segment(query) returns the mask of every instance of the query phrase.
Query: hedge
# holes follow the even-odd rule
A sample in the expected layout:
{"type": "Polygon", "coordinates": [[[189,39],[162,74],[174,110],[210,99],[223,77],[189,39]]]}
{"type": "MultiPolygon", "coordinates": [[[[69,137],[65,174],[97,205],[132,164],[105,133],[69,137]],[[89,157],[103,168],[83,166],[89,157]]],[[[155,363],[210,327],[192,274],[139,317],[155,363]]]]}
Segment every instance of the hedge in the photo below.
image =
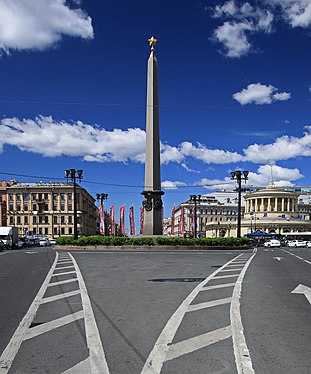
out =
{"type": "Polygon", "coordinates": [[[106,236],[93,236],[81,237],[76,240],[72,237],[66,236],[56,238],[56,245],[63,245],[86,246],[163,246],[241,246],[248,245],[250,241],[247,237],[236,238],[232,237],[220,238],[196,238],[188,239],[173,237],[158,237],[154,238],[148,237],[140,237],[134,238],[106,236]]]}

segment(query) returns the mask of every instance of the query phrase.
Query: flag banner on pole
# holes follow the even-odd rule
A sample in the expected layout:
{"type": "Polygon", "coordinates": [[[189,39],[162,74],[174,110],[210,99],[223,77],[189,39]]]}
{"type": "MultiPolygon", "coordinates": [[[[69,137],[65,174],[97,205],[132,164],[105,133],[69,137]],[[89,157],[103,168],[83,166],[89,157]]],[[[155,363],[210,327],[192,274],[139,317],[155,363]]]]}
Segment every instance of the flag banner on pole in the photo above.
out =
{"type": "Polygon", "coordinates": [[[140,235],[143,235],[143,231],[144,219],[144,207],[141,207],[140,210],[140,235]]]}
{"type": "Polygon", "coordinates": [[[191,233],[194,238],[195,219],[195,207],[193,207],[192,210],[192,218],[191,229],[191,233]]]}
{"type": "Polygon", "coordinates": [[[115,236],[115,209],[114,205],[110,207],[110,234],[111,236],[115,236]]]}
{"type": "Polygon", "coordinates": [[[135,235],[135,231],[134,216],[134,208],[132,205],[129,209],[129,213],[130,227],[130,235],[133,236],[135,235]]]}
{"type": "Polygon", "coordinates": [[[120,209],[120,234],[121,236],[125,236],[125,229],[124,214],[125,206],[121,206],[120,209]]]}
{"type": "Polygon", "coordinates": [[[180,227],[180,232],[181,236],[184,236],[184,206],[181,207],[180,223],[179,221],[180,227]]]}
{"type": "Polygon", "coordinates": [[[99,213],[100,229],[100,234],[104,236],[105,234],[105,218],[104,209],[104,205],[102,204],[99,208],[99,213]]]}
{"type": "Polygon", "coordinates": [[[174,236],[174,232],[175,220],[175,207],[174,205],[172,209],[171,222],[171,236],[174,236]]]}
{"type": "Polygon", "coordinates": [[[165,231],[164,224],[164,211],[163,206],[161,210],[162,220],[162,236],[164,232],[165,231]]]}

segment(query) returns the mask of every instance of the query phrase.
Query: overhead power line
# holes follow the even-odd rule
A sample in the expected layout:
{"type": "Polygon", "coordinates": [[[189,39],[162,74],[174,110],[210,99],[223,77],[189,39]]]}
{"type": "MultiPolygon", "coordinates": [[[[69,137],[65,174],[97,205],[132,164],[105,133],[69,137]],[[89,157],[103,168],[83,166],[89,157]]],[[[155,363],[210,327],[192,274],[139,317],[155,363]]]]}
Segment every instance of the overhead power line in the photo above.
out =
{"type": "MultiPolygon", "coordinates": [[[[158,108],[177,109],[192,109],[215,110],[225,110],[258,111],[287,111],[291,112],[304,111],[311,111],[311,107],[309,108],[291,108],[285,107],[279,108],[271,106],[265,106],[267,107],[259,106],[253,106],[249,107],[216,105],[159,105],[158,108]]],[[[83,106],[100,107],[112,107],[137,108],[148,107],[144,104],[132,103],[106,103],[84,102],[57,101],[41,101],[33,100],[35,101],[17,100],[0,100],[0,104],[9,104],[32,105],[51,105],[60,106],[64,105],[73,106],[83,106]]]]}
{"type": "MultiPolygon", "coordinates": [[[[18,177],[31,178],[42,180],[41,179],[52,181],[56,181],[63,182],[65,178],[60,178],[45,176],[40,176],[23,174],[13,173],[4,172],[0,171],[0,175],[5,175],[14,177],[18,177]]],[[[221,182],[223,183],[218,183],[199,185],[188,185],[169,187],[162,187],[162,188],[172,192],[176,190],[176,189],[195,188],[203,188],[206,186],[214,186],[227,184],[229,185],[233,183],[227,182],[221,182]]],[[[83,180],[83,182],[89,184],[104,185],[114,187],[118,187],[139,188],[143,189],[148,186],[145,186],[140,185],[120,184],[114,183],[100,182],[83,180]]]]}

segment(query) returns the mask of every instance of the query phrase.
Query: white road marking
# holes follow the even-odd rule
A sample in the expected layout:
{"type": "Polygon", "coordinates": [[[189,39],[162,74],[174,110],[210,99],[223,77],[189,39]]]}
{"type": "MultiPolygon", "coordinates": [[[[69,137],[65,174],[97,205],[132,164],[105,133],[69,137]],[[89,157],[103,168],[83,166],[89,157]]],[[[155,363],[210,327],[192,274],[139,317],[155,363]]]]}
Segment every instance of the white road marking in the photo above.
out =
{"type": "MultiPolygon", "coordinates": [[[[67,260],[65,261],[58,261],[58,264],[57,265],[72,264],[72,261],[67,260]]],[[[61,266],[57,266],[56,269],[61,268],[61,266]]]]}
{"type": "Polygon", "coordinates": [[[221,328],[192,338],[170,345],[166,356],[165,361],[171,360],[194,351],[216,343],[222,340],[229,338],[232,334],[231,330],[231,326],[226,326],[228,327],[221,328]]]}
{"type": "Polygon", "coordinates": [[[287,253],[305,262],[309,264],[311,264],[311,262],[301,257],[296,255],[293,253],[286,250],[282,249],[282,251],[287,253]]]}
{"type": "Polygon", "coordinates": [[[41,304],[47,303],[59,300],[61,299],[70,297],[75,295],[80,294],[80,290],[75,290],[70,292],[58,294],[54,296],[43,298],[41,304]]]}
{"type": "Polygon", "coordinates": [[[225,269],[220,272],[229,272],[238,271],[243,269],[243,267],[238,267],[240,268],[237,268],[225,269]]]}
{"type": "Polygon", "coordinates": [[[224,275],[220,276],[216,276],[212,279],[218,279],[229,278],[236,277],[240,274],[233,274],[231,275],[224,275]]]}
{"type": "Polygon", "coordinates": [[[283,259],[283,257],[274,257],[272,258],[278,261],[282,261],[283,259]]]}
{"type": "Polygon", "coordinates": [[[84,282],[82,275],[76,261],[73,256],[69,254],[75,266],[81,292],[81,296],[84,313],[85,331],[86,333],[87,345],[89,349],[91,373],[94,374],[109,374],[109,370],[104,351],[102,345],[94,314],[92,308],[85,283],[84,282]]]}
{"type": "Polygon", "coordinates": [[[190,312],[203,309],[226,304],[230,303],[232,299],[231,297],[227,298],[226,298],[214,300],[197,304],[191,304],[187,310],[187,312],[190,312]]]}
{"type": "Polygon", "coordinates": [[[0,253],[0,255],[4,255],[10,253],[8,252],[2,252],[4,253],[0,253]]]}
{"type": "MultiPolygon", "coordinates": [[[[72,268],[74,268],[74,265],[70,265],[70,266],[56,267],[55,271],[58,270],[62,270],[72,268]]],[[[55,273],[53,274],[59,274],[57,273],[53,272],[55,273]]]]}
{"type": "Polygon", "coordinates": [[[30,251],[25,251],[26,254],[31,254],[29,255],[33,254],[37,254],[39,252],[35,251],[29,252],[30,251]]]}
{"type": "Polygon", "coordinates": [[[7,374],[17,353],[24,338],[30,324],[33,320],[36,314],[42,299],[55,268],[58,258],[58,254],[56,251],[55,259],[41,287],[36,296],[29,309],[16,330],[9,343],[3,352],[0,358],[0,374],[7,374]]]}
{"type": "Polygon", "coordinates": [[[48,285],[48,287],[51,287],[60,285],[69,283],[78,281],[78,279],[77,278],[74,278],[66,280],[55,282],[53,282],[48,285]]]}
{"type": "Polygon", "coordinates": [[[233,291],[231,307],[230,308],[230,317],[232,329],[232,334],[234,353],[236,362],[237,370],[239,374],[253,374],[255,373],[253,369],[249,351],[246,342],[244,335],[242,321],[240,311],[240,301],[242,288],[242,284],[246,271],[257,252],[257,250],[255,250],[253,255],[249,259],[240,274],[233,291]]]}
{"type": "Polygon", "coordinates": [[[28,329],[27,333],[24,339],[24,340],[28,340],[42,334],[53,330],[59,327],[61,327],[67,324],[78,321],[84,317],[84,313],[82,309],[80,311],[71,314],[42,324],[32,328],[28,329]]]}
{"type": "Polygon", "coordinates": [[[62,373],[63,374],[83,374],[90,373],[90,361],[88,357],[86,360],[82,361],[73,367],[69,369],[62,373]]]}
{"type": "Polygon", "coordinates": [[[311,288],[306,286],[302,284],[300,284],[290,293],[300,294],[304,294],[307,299],[311,305],[311,288]]]}
{"type": "Polygon", "coordinates": [[[55,277],[65,275],[74,274],[77,272],[74,270],[72,271],[63,272],[57,273],[53,273],[53,277],[55,277]]]}
{"type": "Polygon", "coordinates": [[[148,357],[142,370],[141,374],[159,374],[163,365],[169,346],[172,341],[183,318],[187,310],[192,302],[198,294],[209,281],[217,274],[223,269],[243,254],[241,254],[229,261],[210,275],[193,290],[188,296],[181,304],[168,321],[166,325],[160,334],[153,348],[148,357]]]}
{"type": "Polygon", "coordinates": [[[236,284],[234,283],[225,283],[227,284],[222,284],[209,286],[203,287],[201,291],[206,291],[216,289],[230,287],[232,287],[236,284]]]}

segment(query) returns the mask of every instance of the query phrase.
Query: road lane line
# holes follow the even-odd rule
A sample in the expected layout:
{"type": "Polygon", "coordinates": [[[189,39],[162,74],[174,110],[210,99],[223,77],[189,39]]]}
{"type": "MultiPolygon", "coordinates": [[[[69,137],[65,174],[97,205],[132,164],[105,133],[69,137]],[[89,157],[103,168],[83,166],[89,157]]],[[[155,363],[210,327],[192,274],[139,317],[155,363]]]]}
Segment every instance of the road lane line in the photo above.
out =
{"type": "Polygon", "coordinates": [[[71,271],[59,273],[53,273],[53,275],[51,276],[55,277],[65,275],[72,274],[76,273],[75,269],[74,271],[71,271]]]}
{"type": "Polygon", "coordinates": [[[109,370],[99,333],[89,297],[86,286],[84,280],[77,263],[74,257],[70,254],[69,254],[76,268],[77,278],[79,282],[79,287],[81,291],[81,296],[82,304],[84,312],[85,332],[86,333],[87,345],[89,349],[91,373],[94,374],[109,374],[109,370]]]}
{"type": "Polygon", "coordinates": [[[237,268],[225,269],[221,271],[222,273],[225,272],[229,272],[238,271],[243,269],[243,267],[241,267],[237,268]]]}
{"type": "Polygon", "coordinates": [[[232,297],[226,298],[214,300],[197,304],[191,304],[187,310],[187,312],[190,312],[199,310],[216,306],[227,304],[231,302],[232,298],[230,298],[232,297]]]}
{"type": "Polygon", "coordinates": [[[85,374],[90,373],[90,365],[89,358],[85,359],[87,360],[82,361],[76,365],[62,373],[63,374],[85,374]]]}
{"type": "Polygon", "coordinates": [[[231,275],[227,275],[217,276],[212,279],[222,279],[227,278],[238,277],[239,274],[233,274],[231,275]]]}
{"type": "Polygon", "coordinates": [[[221,328],[192,338],[170,345],[167,353],[165,361],[168,361],[177,358],[181,356],[195,351],[228,338],[232,336],[231,326],[226,326],[228,327],[221,328]]]}
{"type": "MultiPolygon", "coordinates": [[[[72,268],[74,268],[74,265],[68,265],[70,266],[56,267],[55,271],[58,270],[62,270],[72,268]]],[[[53,273],[56,274],[58,273],[53,273]]]]}
{"type": "Polygon", "coordinates": [[[309,264],[311,264],[311,262],[297,255],[296,255],[293,253],[283,249],[281,249],[282,251],[291,255],[309,264]]]}
{"type": "Polygon", "coordinates": [[[74,278],[66,280],[50,283],[47,287],[51,287],[60,285],[69,283],[78,281],[78,279],[77,278],[74,278]]]}
{"type": "Polygon", "coordinates": [[[230,317],[232,329],[232,335],[234,352],[237,370],[239,374],[253,374],[255,373],[253,369],[249,351],[246,342],[244,335],[244,331],[241,317],[240,306],[240,301],[242,288],[242,284],[246,271],[257,252],[257,250],[255,250],[252,256],[248,260],[240,274],[233,291],[232,297],[232,301],[230,309],[230,317]]]}
{"type": "Polygon", "coordinates": [[[221,284],[217,285],[207,286],[202,288],[201,291],[206,291],[216,289],[230,287],[232,287],[236,284],[234,283],[228,283],[224,284],[221,284]]]}
{"type": "Polygon", "coordinates": [[[62,293],[54,296],[43,298],[41,304],[43,304],[58,300],[69,297],[79,294],[80,294],[80,290],[76,290],[74,291],[69,292],[65,293],[62,293]]]}
{"type": "Polygon", "coordinates": [[[0,374],[6,374],[9,370],[16,355],[25,336],[28,329],[36,314],[42,299],[46,291],[49,282],[51,278],[55,268],[58,258],[58,254],[56,251],[54,262],[51,267],[42,285],[30,307],[16,330],[9,343],[3,352],[0,358],[0,374]]]}
{"type": "MultiPolygon", "coordinates": [[[[73,264],[72,263],[72,261],[58,261],[57,265],[73,264]]],[[[57,266],[56,269],[61,268],[61,266],[57,266]]]]}
{"type": "Polygon", "coordinates": [[[42,334],[53,330],[57,328],[73,322],[75,322],[83,318],[84,316],[83,310],[79,311],[59,318],[42,324],[28,329],[27,333],[24,339],[24,341],[28,340],[42,334]]]}
{"type": "Polygon", "coordinates": [[[171,343],[186,312],[192,302],[198,294],[209,281],[224,268],[244,254],[242,253],[233,259],[229,261],[220,268],[211,274],[193,290],[177,309],[168,321],[164,328],[160,334],[152,350],[149,355],[141,372],[141,374],[159,374],[163,365],[167,352],[169,348],[169,344],[171,343]]]}

